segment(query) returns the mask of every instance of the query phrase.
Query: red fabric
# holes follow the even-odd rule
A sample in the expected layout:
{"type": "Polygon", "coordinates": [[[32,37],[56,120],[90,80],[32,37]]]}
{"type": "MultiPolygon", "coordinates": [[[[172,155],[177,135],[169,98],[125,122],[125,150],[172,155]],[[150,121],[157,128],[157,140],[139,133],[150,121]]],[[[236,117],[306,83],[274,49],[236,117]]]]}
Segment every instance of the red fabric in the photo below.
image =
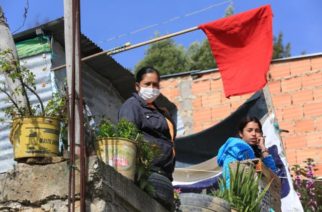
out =
{"type": "Polygon", "coordinates": [[[214,56],[219,68],[223,82],[225,95],[228,99],[231,96],[249,93],[259,90],[264,87],[267,82],[266,77],[272,56],[273,45],[272,24],[272,12],[271,7],[268,5],[262,7],[205,24],[200,25],[199,28],[202,29],[207,36],[214,56]]]}

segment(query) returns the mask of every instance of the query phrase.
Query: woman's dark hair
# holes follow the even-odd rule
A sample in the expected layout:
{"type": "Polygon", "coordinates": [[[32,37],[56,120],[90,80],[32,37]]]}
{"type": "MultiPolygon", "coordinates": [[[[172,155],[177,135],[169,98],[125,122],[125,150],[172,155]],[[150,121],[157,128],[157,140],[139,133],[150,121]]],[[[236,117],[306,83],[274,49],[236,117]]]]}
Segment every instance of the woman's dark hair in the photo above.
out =
{"type": "MultiPolygon", "coordinates": [[[[259,127],[261,132],[262,132],[262,126],[258,118],[250,116],[246,116],[248,117],[244,117],[241,121],[239,125],[238,131],[239,130],[242,134],[243,130],[249,122],[253,122],[257,123],[259,127]]],[[[260,158],[262,153],[262,150],[256,145],[250,145],[254,152],[256,158],[260,158]]]]}
{"type": "Polygon", "coordinates": [[[142,81],[144,75],[148,73],[156,73],[158,77],[158,80],[160,80],[160,75],[159,71],[152,67],[144,67],[140,69],[136,74],[136,82],[138,83],[142,81]]]}
{"type": "Polygon", "coordinates": [[[251,116],[247,116],[243,118],[240,123],[238,129],[239,132],[243,132],[243,130],[249,122],[253,122],[257,123],[261,131],[262,131],[262,126],[258,118],[251,116]]]}

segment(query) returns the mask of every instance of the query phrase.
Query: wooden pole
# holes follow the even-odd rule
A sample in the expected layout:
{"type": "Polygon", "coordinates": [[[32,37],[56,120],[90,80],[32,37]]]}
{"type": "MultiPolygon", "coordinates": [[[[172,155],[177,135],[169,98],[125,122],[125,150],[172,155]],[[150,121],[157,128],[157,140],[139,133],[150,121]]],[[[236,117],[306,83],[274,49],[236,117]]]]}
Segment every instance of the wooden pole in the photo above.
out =
{"type": "Polygon", "coordinates": [[[75,147],[75,126],[74,128],[75,122],[75,73],[75,44],[74,33],[75,29],[73,4],[75,0],[64,0],[64,14],[65,46],[66,68],[67,85],[68,107],[68,134],[69,154],[70,152],[69,161],[69,165],[70,167],[69,172],[68,195],[68,212],[72,211],[74,212],[75,208],[75,147]]]}
{"type": "MultiPolygon", "coordinates": [[[[91,55],[88,56],[81,59],[82,62],[89,60],[98,56],[105,55],[112,55],[120,53],[126,51],[136,48],[153,43],[163,40],[180,35],[195,31],[199,29],[197,26],[195,27],[190,28],[166,35],[162,36],[146,41],[132,45],[130,44],[126,44],[123,46],[119,47],[109,50],[104,51],[91,55]]],[[[66,67],[66,64],[51,69],[51,71],[56,71],[66,67]]]]}
{"type": "Polygon", "coordinates": [[[80,36],[80,0],[64,0],[65,36],[65,48],[66,64],[68,95],[68,112],[68,133],[69,137],[70,165],[69,194],[68,211],[75,211],[75,170],[76,166],[75,159],[75,155],[79,155],[80,161],[80,211],[85,212],[85,189],[86,185],[85,170],[85,144],[83,126],[84,121],[83,112],[83,98],[82,85],[81,64],[80,59],[81,55],[80,36]]]}

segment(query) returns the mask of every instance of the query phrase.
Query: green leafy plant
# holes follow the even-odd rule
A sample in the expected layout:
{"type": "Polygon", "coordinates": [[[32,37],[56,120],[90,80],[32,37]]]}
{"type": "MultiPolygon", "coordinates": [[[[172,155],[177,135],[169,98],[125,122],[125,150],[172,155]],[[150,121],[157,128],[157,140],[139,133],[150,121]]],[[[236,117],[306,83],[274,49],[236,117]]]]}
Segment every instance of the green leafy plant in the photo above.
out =
{"type": "Polygon", "coordinates": [[[149,176],[151,175],[152,163],[155,158],[159,157],[161,153],[160,149],[156,144],[152,144],[147,142],[144,140],[142,135],[140,135],[137,141],[137,154],[136,169],[135,182],[140,188],[142,190],[146,192],[150,195],[153,196],[155,195],[155,191],[153,186],[152,186],[148,180],[149,176]]]}
{"type": "Polygon", "coordinates": [[[97,128],[96,135],[97,138],[112,137],[117,137],[116,134],[116,129],[115,125],[114,125],[108,120],[102,120],[98,126],[97,128]]]}
{"type": "Polygon", "coordinates": [[[175,209],[174,211],[178,212],[182,212],[182,210],[180,208],[181,205],[180,196],[181,191],[179,187],[178,189],[174,189],[174,201],[175,209]]]}
{"type": "Polygon", "coordinates": [[[121,119],[115,126],[111,121],[104,119],[103,119],[98,126],[96,134],[98,138],[111,137],[117,137],[124,138],[136,141],[138,138],[140,134],[139,135],[139,131],[137,128],[133,123],[128,121],[124,119],[121,119]]]}
{"type": "Polygon", "coordinates": [[[230,174],[230,187],[227,189],[225,177],[219,181],[219,189],[212,193],[212,195],[216,196],[225,200],[229,202],[232,208],[237,209],[237,211],[247,212],[248,211],[260,211],[260,206],[261,202],[269,188],[272,182],[272,180],[260,193],[259,186],[259,180],[261,175],[256,176],[254,169],[245,167],[241,168],[239,162],[235,171],[229,168],[230,174]]]}
{"type": "Polygon", "coordinates": [[[35,79],[35,74],[25,67],[21,66],[20,65],[18,60],[13,60],[14,56],[11,48],[0,52],[0,73],[5,75],[10,80],[14,83],[20,84],[14,90],[10,90],[9,87],[8,80],[0,85],[0,92],[4,93],[7,96],[8,100],[12,105],[3,110],[7,118],[25,117],[40,116],[57,118],[61,119],[65,117],[66,111],[66,98],[63,96],[58,94],[54,94],[52,99],[48,101],[48,102],[45,108],[43,102],[37,93],[35,79]],[[36,104],[32,104],[30,99],[33,94],[39,102],[36,104]]]}
{"type": "Polygon", "coordinates": [[[67,100],[65,95],[61,95],[60,93],[54,93],[53,96],[53,98],[48,101],[46,106],[44,110],[45,114],[45,116],[50,117],[54,117],[62,120],[66,120],[67,122],[67,118],[65,114],[67,114],[67,100]]]}
{"type": "Polygon", "coordinates": [[[142,135],[135,125],[135,124],[124,119],[121,119],[117,124],[113,124],[110,120],[103,119],[98,126],[96,132],[96,136],[98,139],[103,138],[110,137],[125,138],[134,141],[136,145],[137,149],[136,166],[135,183],[139,188],[147,193],[152,196],[154,195],[154,190],[153,186],[149,183],[148,179],[151,174],[152,162],[154,159],[160,155],[160,150],[158,146],[145,141],[142,135]]]}

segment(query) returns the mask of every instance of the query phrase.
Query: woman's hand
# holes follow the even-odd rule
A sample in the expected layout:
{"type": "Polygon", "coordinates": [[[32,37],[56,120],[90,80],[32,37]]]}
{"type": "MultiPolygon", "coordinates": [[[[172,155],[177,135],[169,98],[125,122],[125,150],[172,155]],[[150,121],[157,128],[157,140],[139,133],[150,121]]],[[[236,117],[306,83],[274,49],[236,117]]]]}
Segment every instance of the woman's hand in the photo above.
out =
{"type": "Polygon", "coordinates": [[[263,136],[262,136],[258,138],[258,142],[257,145],[260,150],[261,148],[262,153],[262,157],[264,158],[268,156],[269,154],[267,148],[265,146],[265,140],[263,136]]]}
{"type": "Polygon", "coordinates": [[[265,140],[263,136],[260,136],[257,140],[257,146],[262,150],[266,149],[265,144],[265,140]]]}

